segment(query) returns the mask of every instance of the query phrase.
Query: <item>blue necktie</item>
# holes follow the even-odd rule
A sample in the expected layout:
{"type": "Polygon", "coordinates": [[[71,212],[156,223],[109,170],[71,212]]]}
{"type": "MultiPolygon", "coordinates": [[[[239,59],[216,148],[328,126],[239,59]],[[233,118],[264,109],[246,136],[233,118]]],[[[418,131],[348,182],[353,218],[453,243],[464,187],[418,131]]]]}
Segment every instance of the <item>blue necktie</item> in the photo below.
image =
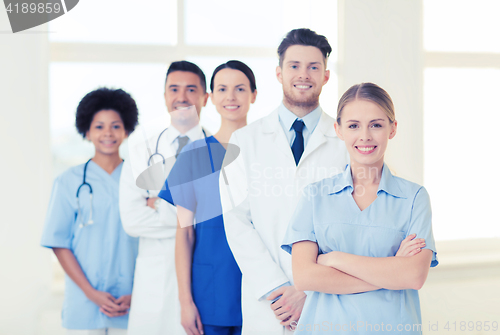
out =
{"type": "Polygon", "coordinates": [[[304,126],[305,126],[303,121],[298,119],[296,119],[291,127],[295,130],[296,136],[293,143],[291,147],[294,158],[297,166],[303,153],[304,149],[304,140],[302,131],[303,131],[304,126]]]}

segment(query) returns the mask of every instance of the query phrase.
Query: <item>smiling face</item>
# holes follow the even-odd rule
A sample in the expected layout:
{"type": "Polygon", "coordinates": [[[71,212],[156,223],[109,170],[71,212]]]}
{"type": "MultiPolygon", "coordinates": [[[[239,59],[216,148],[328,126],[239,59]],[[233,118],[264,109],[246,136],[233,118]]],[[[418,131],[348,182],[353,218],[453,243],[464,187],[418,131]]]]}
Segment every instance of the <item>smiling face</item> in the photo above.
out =
{"type": "Polygon", "coordinates": [[[95,114],[85,137],[95,145],[96,155],[116,155],[119,151],[119,147],[123,141],[128,136],[125,130],[120,114],[113,110],[101,110],[95,114]]]}
{"type": "Polygon", "coordinates": [[[329,70],[325,70],[325,60],[319,48],[313,46],[293,45],[288,48],[285,53],[282,66],[278,66],[276,70],[277,77],[279,81],[283,86],[284,98],[283,102],[287,108],[294,107],[308,108],[311,111],[319,105],[319,96],[323,86],[328,81],[330,74],[329,70]]]}
{"type": "Polygon", "coordinates": [[[397,121],[391,123],[387,115],[382,108],[373,102],[365,100],[355,100],[345,105],[342,111],[341,124],[335,123],[335,127],[337,134],[345,143],[351,159],[351,165],[375,166],[382,167],[385,151],[389,140],[395,136],[397,128],[397,121]]]}
{"type": "MultiPolygon", "coordinates": [[[[198,75],[194,73],[185,71],[174,71],[169,74],[166,81],[164,97],[166,106],[169,112],[178,111],[185,109],[190,106],[194,106],[199,117],[199,115],[201,110],[206,104],[208,97],[208,93],[206,93],[201,85],[200,79],[198,75]]],[[[175,114],[180,116],[181,112],[175,114]]]]}
{"type": "Polygon", "coordinates": [[[226,68],[218,71],[214,78],[214,88],[212,93],[210,94],[212,102],[223,119],[234,121],[245,119],[251,104],[255,102],[257,91],[252,92],[251,89],[250,82],[246,75],[241,71],[229,68],[226,68]]]}

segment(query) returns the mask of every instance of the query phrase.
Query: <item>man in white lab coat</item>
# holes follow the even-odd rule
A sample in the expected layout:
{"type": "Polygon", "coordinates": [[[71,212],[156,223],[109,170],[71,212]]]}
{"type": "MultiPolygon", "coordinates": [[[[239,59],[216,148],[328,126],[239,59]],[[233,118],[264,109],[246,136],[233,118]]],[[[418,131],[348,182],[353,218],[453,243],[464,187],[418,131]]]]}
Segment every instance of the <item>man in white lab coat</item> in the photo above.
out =
{"type": "MultiPolygon", "coordinates": [[[[161,187],[150,187],[158,190],[139,188],[136,184],[137,175],[148,168],[148,158],[152,153],[147,153],[145,146],[139,155],[131,149],[131,158],[124,164],[120,181],[120,213],[124,230],[131,236],[140,237],[139,250],[136,265],[128,329],[128,335],[170,335],[185,334],[181,325],[174,256],[177,219],[175,207],[156,197],[161,187]],[[135,159],[142,154],[145,159],[135,159]]],[[[204,137],[205,132],[199,124],[199,113],[206,104],[208,98],[205,76],[200,68],[194,64],[186,61],[179,61],[171,64],[167,72],[164,97],[166,105],[171,117],[171,124],[160,136],[160,131],[149,139],[152,144],[152,152],[155,148],[161,155],[155,155],[151,160],[151,164],[162,162],[162,155],[166,161],[166,169],[171,168],[175,159],[168,159],[176,156],[186,144],[204,137]]],[[[139,131],[133,136],[144,136],[139,131]]],[[[162,179],[160,185],[164,184],[162,179]]]]}
{"type": "Polygon", "coordinates": [[[267,116],[233,133],[230,142],[241,149],[235,161],[233,155],[226,155],[229,164],[225,167],[227,182],[221,173],[220,185],[224,216],[224,222],[228,243],[242,272],[242,295],[243,335],[285,334],[289,332],[300,316],[305,299],[305,293],[294,289],[290,255],[279,248],[303,187],[311,183],[343,171],[348,161],[348,155],[344,144],[335,134],[334,119],[324,113],[319,105],[319,96],[330,75],[326,67],[331,48],[326,38],[308,29],[297,29],[289,32],[277,49],[280,61],[276,71],[277,78],[283,87],[283,102],[276,110],[267,116]]]}

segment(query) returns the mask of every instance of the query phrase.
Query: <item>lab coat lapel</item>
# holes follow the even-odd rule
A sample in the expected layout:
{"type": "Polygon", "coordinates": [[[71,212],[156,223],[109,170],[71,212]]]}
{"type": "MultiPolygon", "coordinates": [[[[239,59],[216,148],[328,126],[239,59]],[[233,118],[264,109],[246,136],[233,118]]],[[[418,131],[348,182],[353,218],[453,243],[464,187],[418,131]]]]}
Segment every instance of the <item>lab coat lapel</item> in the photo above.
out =
{"type": "Polygon", "coordinates": [[[278,108],[265,118],[262,129],[263,133],[269,136],[270,144],[278,151],[283,155],[287,157],[286,159],[293,163],[295,166],[295,163],[291,149],[281,125],[279,119],[278,112],[278,108]]]}
{"type": "Polygon", "coordinates": [[[327,142],[327,137],[337,137],[334,128],[334,120],[324,112],[322,112],[320,119],[316,128],[311,135],[305,149],[303,154],[299,162],[299,165],[310,155],[317,149],[322,145],[327,142]]]}

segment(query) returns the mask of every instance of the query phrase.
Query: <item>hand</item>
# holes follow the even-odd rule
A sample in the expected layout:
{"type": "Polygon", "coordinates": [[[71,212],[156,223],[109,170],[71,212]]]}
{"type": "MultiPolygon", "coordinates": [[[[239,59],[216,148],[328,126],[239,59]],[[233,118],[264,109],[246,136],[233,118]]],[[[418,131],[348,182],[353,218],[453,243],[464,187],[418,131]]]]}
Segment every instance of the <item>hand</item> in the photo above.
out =
{"type": "Polygon", "coordinates": [[[128,314],[128,307],[126,308],[123,306],[118,305],[116,300],[110,293],[96,290],[90,292],[86,297],[100,307],[100,311],[109,317],[113,317],[122,316],[128,314]]]}
{"type": "Polygon", "coordinates": [[[199,313],[199,312],[195,304],[191,301],[192,302],[186,303],[181,305],[181,323],[187,334],[188,335],[204,335],[203,327],[199,313]]]}
{"type": "Polygon", "coordinates": [[[303,306],[305,302],[306,296],[304,292],[296,290],[294,286],[283,286],[271,293],[267,299],[268,300],[273,300],[279,296],[282,295],[278,300],[270,305],[271,308],[276,316],[277,319],[281,320],[280,324],[284,326],[290,326],[291,323],[298,320],[301,314],[303,306]]]}
{"type": "Polygon", "coordinates": [[[425,247],[425,239],[421,238],[416,239],[416,234],[411,234],[402,241],[398,250],[395,256],[400,257],[407,257],[415,255],[421,252],[421,248],[425,247]]]}
{"type": "Polygon", "coordinates": [[[160,198],[156,197],[150,197],[152,198],[147,198],[147,206],[148,206],[153,209],[157,209],[155,207],[155,201],[160,198]]]}
{"type": "Polygon", "coordinates": [[[117,299],[116,298],[116,302],[120,307],[124,308],[129,309],[131,305],[131,295],[126,295],[122,296],[117,299]]]}

